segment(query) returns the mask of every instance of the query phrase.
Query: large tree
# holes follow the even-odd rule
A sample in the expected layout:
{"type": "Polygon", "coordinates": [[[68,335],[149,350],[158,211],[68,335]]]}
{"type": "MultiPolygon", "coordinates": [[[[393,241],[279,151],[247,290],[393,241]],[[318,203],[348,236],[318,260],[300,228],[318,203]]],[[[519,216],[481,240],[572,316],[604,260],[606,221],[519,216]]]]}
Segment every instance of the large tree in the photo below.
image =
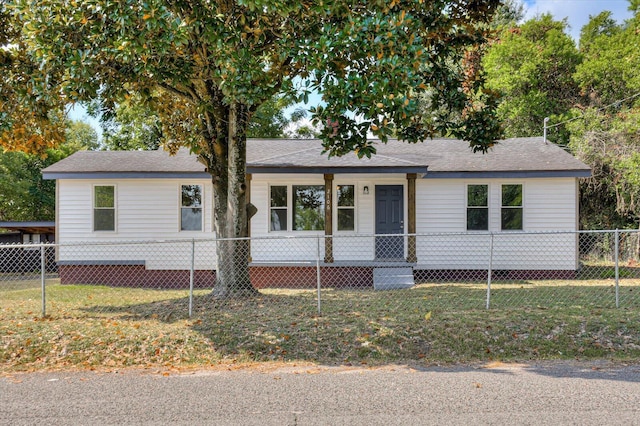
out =
{"type": "Polygon", "coordinates": [[[0,147],[5,151],[24,151],[41,153],[63,139],[65,126],[63,110],[63,100],[60,96],[42,97],[38,94],[50,91],[58,81],[59,74],[54,72],[46,76],[40,73],[39,64],[29,56],[21,35],[21,23],[12,12],[10,4],[7,0],[0,0],[0,147]]]}
{"type": "MultiPolygon", "coordinates": [[[[543,135],[543,118],[550,117],[556,122],[562,121],[566,113],[580,100],[580,91],[573,78],[576,67],[582,60],[574,42],[566,32],[567,23],[563,21],[556,21],[549,13],[530,20],[519,26],[505,27],[487,51],[484,61],[487,76],[488,86],[498,91],[504,96],[498,109],[499,117],[504,122],[506,136],[514,137],[543,135]]],[[[559,133],[560,129],[554,128],[554,142],[567,143],[567,133],[559,133]]]]}
{"type": "Polygon", "coordinates": [[[371,156],[376,150],[367,136],[369,132],[385,141],[394,130],[405,141],[415,142],[446,130],[468,141],[474,150],[486,151],[500,134],[490,94],[483,90],[482,74],[478,65],[477,49],[484,41],[484,28],[499,4],[499,0],[394,0],[390,1],[232,0],[145,0],[105,0],[39,1],[14,0],[15,11],[22,24],[22,38],[38,68],[31,73],[33,79],[62,74],[57,94],[69,100],[89,100],[100,97],[107,106],[138,95],[162,116],[165,141],[171,150],[187,144],[211,175],[214,189],[215,230],[219,239],[216,295],[253,294],[248,272],[248,255],[245,242],[233,239],[246,236],[248,223],[245,193],[246,135],[249,121],[261,105],[278,94],[295,95],[294,80],[303,84],[302,98],[314,90],[322,93],[325,106],[312,110],[314,120],[325,124],[322,136],[328,155],[340,155],[354,151],[360,156],[371,156]],[[420,117],[416,99],[424,91],[430,91],[433,108],[462,112],[459,120],[449,121],[445,113],[435,126],[426,126],[420,117]],[[154,102],[154,93],[161,93],[163,102],[154,102]]]}
{"type": "Polygon", "coordinates": [[[629,2],[634,16],[625,23],[616,24],[608,11],[593,17],[581,30],[580,47],[584,57],[583,62],[578,66],[574,77],[584,94],[585,103],[575,112],[583,117],[568,124],[571,134],[570,147],[576,155],[592,167],[594,176],[581,184],[581,225],[586,228],[624,228],[640,226],[640,50],[640,1],[629,2]]]}
{"type": "Polygon", "coordinates": [[[66,124],[65,139],[57,148],[48,148],[38,153],[27,153],[19,151],[0,152],[0,221],[28,221],[55,220],[55,182],[50,180],[43,180],[42,169],[66,157],[79,150],[94,149],[98,146],[98,138],[96,132],[89,124],[78,121],[68,121],[66,124]]]}

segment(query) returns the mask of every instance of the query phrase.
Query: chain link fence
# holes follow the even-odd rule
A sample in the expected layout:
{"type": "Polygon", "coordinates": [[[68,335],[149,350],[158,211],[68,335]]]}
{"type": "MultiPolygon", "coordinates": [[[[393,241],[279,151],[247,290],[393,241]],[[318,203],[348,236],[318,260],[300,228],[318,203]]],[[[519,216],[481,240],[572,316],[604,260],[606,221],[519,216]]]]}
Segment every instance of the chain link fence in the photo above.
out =
{"type": "Polygon", "coordinates": [[[347,316],[374,311],[384,314],[400,310],[516,309],[530,307],[638,308],[640,304],[640,231],[586,231],[575,233],[481,233],[367,236],[355,235],[252,238],[248,240],[198,240],[19,245],[0,245],[0,302],[5,319],[47,314],[74,317],[119,313],[144,316],[161,314],[186,318],[243,310],[248,313],[263,311],[268,315],[317,315],[341,313],[347,316]]]}

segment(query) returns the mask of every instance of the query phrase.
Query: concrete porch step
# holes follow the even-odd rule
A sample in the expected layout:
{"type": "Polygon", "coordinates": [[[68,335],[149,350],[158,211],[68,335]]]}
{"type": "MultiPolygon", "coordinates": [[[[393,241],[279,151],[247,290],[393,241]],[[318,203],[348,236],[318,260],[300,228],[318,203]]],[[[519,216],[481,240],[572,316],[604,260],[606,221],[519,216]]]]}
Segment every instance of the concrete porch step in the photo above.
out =
{"type": "Polygon", "coordinates": [[[392,268],[373,268],[373,284],[375,290],[383,290],[404,289],[409,288],[415,285],[413,273],[413,269],[409,267],[396,267],[392,268]]]}

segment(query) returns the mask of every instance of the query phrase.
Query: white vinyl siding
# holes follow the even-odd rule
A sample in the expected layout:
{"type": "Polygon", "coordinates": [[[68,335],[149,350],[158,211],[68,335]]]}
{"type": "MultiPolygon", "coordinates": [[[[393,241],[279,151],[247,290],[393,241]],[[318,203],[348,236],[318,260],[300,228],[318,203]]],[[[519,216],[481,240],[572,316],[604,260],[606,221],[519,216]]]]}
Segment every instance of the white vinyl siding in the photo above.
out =
{"type": "MultiPolygon", "coordinates": [[[[502,184],[523,184],[523,227],[525,232],[575,231],[577,212],[577,178],[495,179],[417,179],[416,183],[416,220],[418,268],[447,269],[486,269],[489,261],[487,254],[492,233],[494,249],[493,268],[498,269],[576,269],[576,239],[574,234],[550,234],[545,238],[523,235],[516,231],[500,232],[501,188],[502,184]],[[466,187],[473,183],[489,184],[489,230],[472,233],[466,232],[466,187]],[[457,233],[453,237],[442,233],[457,233]]],[[[62,245],[77,242],[98,242],[165,241],[160,245],[96,246],[90,249],[60,249],[60,260],[121,260],[144,261],[149,269],[188,269],[191,238],[210,241],[198,244],[196,269],[215,269],[215,248],[212,242],[212,184],[206,180],[162,179],[144,179],[100,180],[64,179],[58,181],[58,202],[57,223],[58,240],[62,245]],[[94,185],[116,185],[116,231],[107,233],[92,232],[93,190],[94,185]],[[203,231],[190,231],[188,241],[180,230],[180,185],[203,185],[203,231]]],[[[403,185],[405,194],[405,224],[407,216],[407,181],[405,175],[344,174],[334,176],[333,254],[336,262],[374,260],[375,204],[375,185],[403,185]],[[336,190],[338,184],[355,185],[355,231],[337,232],[337,203],[336,190]],[[370,193],[363,193],[366,185],[370,193]]],[[[270,233],[270,185],[324,185],[323,174],[254,174],[251,181],[251,201],[258,209],[251,221],[251,255],[254,262],[297,262],[315,264],[318,254],[318,236],[324,236],[324,231],[295,232],[290,230],[270,233]],[[276,239],[276,237],[293,236],[300,238],[276,239]]],[[[320,256],[324,259],[324,239],[320,239],[320,256]]]]}
{"type": "Polygon", "coordinates": [[[517,231],[501,232],[501,193],[503,184],[523,184],[523,232],[576,231],[576,178],[540,178],[535,179],[493,179],[481,180],[459,179],[425,179],[417,181],[416,190],[417,234],[434,234],[427,237],[417,237],[418,264],[420,268],[439,269],[487,269],[489,260],[488,256],[491,237],[493,233],[494,255],[492,260],[494,269],[576,269],[576,238],[574,234],[522,235],[517,231]],[[469,234],[466,230],[466,189],[469,184],[489,184],[489,229],[476,235],[469,234]],[[441,233],[460,233],[454,236],[446,236],[441,233]]]}
{"type": "MultiPolygon", "coordinates": [[[[369,261],[374,258],[374,241],[372,237],[375,231],[374,203],[375,199],[375,185],[404,185],[406,190],[406,176],[402,174],[394,174],[381,179],[380,175],[368,174],[341,174],[335,176],[333,183],[333,214],[334,218],[333,229],[333,254],[336,262],[353,260],[369,261]],[[338,231],[337,222],[337,185],[353,185],[355,193],[355,231],[338,231]],[[365,185],[368,189],[368,194],[364,194],[365,185]]],[[[251,182],[251,203],[258,207],[258,211],[251,221],[251,235],[253,239],[251,249],[252,261],[257,262],[300,262],[314,262],[318,251],[316,235],[324,236],[324,231],[292,231],[289,224],[289,231],[271,232],[270,191],[271,186],[287,186],[290,194],[292,186],[303,185],[324,185],[324,178],[322,174],[253,174],[251,182]],[[274,240],[274,237],[293,236],[298,239],[274,240]]],[[[324,237],[320,241],[320,257],[324,259],[324,237]]],[[[288,201],[291,204],[291,194],[288,201]]],[[[405,217],[407,215],[405,202],[405,217]]]]}
{"type": "MultiPolygon", "coordinates": [[[[183,179],[141,179],[101,180],[62,179],[57,181],[58,188],[57,239],[60,244],[109,242],[118,243],[137,241],[165,241],[161,244],[120,246],[112,245],[84,246],[83,249],[71,247],[62,247],[60,251],[60,260],[107,261],[144,261],[148,269],[189,269],[188,261],[172,253],[184,252],[172,240],[184,239],[184,234],[180,232],[180,202],[179,191],[180,185],[187,184],[202,185],[204,191],[203,202],[204,216],[203,231],[189,231],[189,238],[204,239],[212,239],[212,187],[210,183],[202,180],[187,181],[183,179]],[[116,232],[93,232],[93,189],[94,185],[116,185],[116,232]]],[[[200,250],[196,265],[199,269],[211,269],[215,260],[215,249],[212,243],[204,250],[200,250]]]]}

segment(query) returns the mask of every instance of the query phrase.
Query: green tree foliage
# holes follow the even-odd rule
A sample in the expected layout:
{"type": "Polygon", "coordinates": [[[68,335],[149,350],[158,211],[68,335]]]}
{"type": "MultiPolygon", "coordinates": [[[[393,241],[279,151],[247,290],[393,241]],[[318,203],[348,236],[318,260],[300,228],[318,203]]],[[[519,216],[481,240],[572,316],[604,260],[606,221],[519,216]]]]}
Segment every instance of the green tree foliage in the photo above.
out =
{"type": "Polygon", "coordinates": [[[21,151],[41,153],[63,140],[64,136],[63,101],[58,97],[47,98],[42,95],[51,91],[59,77],[59,73],[53,71],[47,78],[39,73],[38,64],[29,56],[20,34],[21,22],[11,12],[10,1],[0,0],[0,148],[5,151],[21,151]]]}
{"type": "MultiPolygon", "coordinates": [[[[494,43],[488,49],[483,61],[487,74],[488,86],[500,92],[503,96],[498,109],[498,115],[504,124],[506,136],[513,137],[542,135],[544,117],[550,117],[555,121],[560,121],[580,98],[580,92],[572,76],[582,59],[573,41],[566,33],[566,21],[555,21],[551,15],[546,14],[526,22],[520,26],[503,29],[494,43]]],[[[557,143],[567,143],[567,135],[557,130],[555,134],[550,135],[557,143]]]]}
{"type": "MultiPolygon", "coordinates": [[[[100,97],[108,109],[138,94],[162,119],[163,135],[171,151],[188,145],[213,177],[216,234],[220,237],[246,237],[248,225],[245,194],[246,138],[249,122],[260,106],[277,95],[296,95],[292,81],[295,76],[305,83],[304,98],[313,90],[322,93],[325,106],[312,110],[312,119],[325,125],[321,134],[328,155],[340,155],[354,151],[360,156],[370,156],[376,151],[367,137],[368,131],[385,141],[395,129],[400,137],[412,143],[446,131],[468,141],[475,150],[486,151],[500,134],[494,111],[495,101],[485,89],[477,61],[468,60],[485,40],[485,29],[500,2],[496,0],[440,0],[436,1],[408,0],[377,1],[245,0],[189,1],[179,0],[75,0],[68,2],[14,0],[15,12],[22,25],[22,39],[38,69],[31,73],[31,79],[44,79],[63,73],[54,93],[72,101],[88,101],[100,97]],[[451,121],[445,114],[435,127],[424,125],[418,107],[417,96],[430,90],[433,107],[460,111],[459,120],[451,121]],[[451,63],[463,63],[454,69],[451,63]]],[[[219,244],[216,293],[222,296],[254,292],[248,277],[248,252],[242,243],[219,244]]]]}
{"type": "Polygon", "coordinates": [[[570,147],[576,155],[592,167],[594,176],[582,183],[581,190],[581,225],[586,228],[619,228],[638,227],[640,223],[640,95],[640,27],[640,13],[635,2],[635,17],[620,26],[612,21],[607,11],[592,18],[582,30],[580,44],[584,57],[574,76],[586,96],[586,106],[573,112],[584,115],[583,119],[569,123],[571,135],[570,147]],[[631,99],[618,103],[626,98],[631,99]]]}
{"type": "Polygon", "coordinates": [[[162,125],[157,114],[145,105],[141,100],[139,95],[134,94],[133,100],[125,99],[111,108],[102,111],[98,102],[92,103],[88,109],[91,116],[99,117],[102,132],[102,148],[108,150],[155,150],[160,147],[162,138],[162,125]]]}
{"type": "MultiPolygon", "coordinates": [[[[109,150],[158,150],[166,139],[163,133],[162,117],[148,105],[142,102],[140,95],[136,94],[132,99],[128,99],[115,105],[112,109],[102,109],[99,103],[91,104],[89,110],[95,116],[99,116],[102,129],[102,148],[109,150]]],[[[247,138],[280,138],[285,137],[285,129],[297,116],[294,111],[293,119],[285,116],[285,109],[293,104],[293,98],[275,97],[262,104],[253,115],[247,126],[247,138]]]]}
{"type": "Polygon", "coordinates": [[[49,155],[44,159],[38,155],[8,151],[0,154],[0,221],[54,220],[55,214],[55,185],[53,181],[43,181],[40,170],[58,159],[53,155],[49,155]]]}
{"type": "Polygon", "coordinates": [[[71,121],[67,121],[65,133],[65,140],[63,145],[58,148],[64,149],[64,153],[68,152],[70,153],[81,150],[98,150],[100,147],[96,130],[86,122],[70,120],[71,121]]]}
{"type": "MultiPolygon", "coordinates": [[[[247,137],[256,138],[281,138],[285,136],[285,128],[293,121],[285,115],[285,109],[293,105],[295,100],[291,97],[277,96],[268,100],[258,107],[255,113],[252,117],[248,125],[247,132],[247,137]]],[[[294,118],[299,117],[299,114],[294,114],[294,118]]]]}
{"type": "Polygon", "coordinates": [[[590,105],[597,106],[603,106],[624,98],[640,90],[640,26],[640,20],[637,16],[620,26],[612,25],[608,13],[603,13],[593,18],[582,33],[580,44],[584,51],[584,59],[575,71],[575,79],[584,93],[588,96],[590,105]]]}
{"type": "Polygon", "coordinates": [[[519,0],[503,0],[496,12],[492,20],[491,25],[494,28],[503,28],[517,25],[524,17],[524,4],[519,0]]]}
{"type": "Polygon", "coordinates": [[[65,141],[56,148],[49,148],[39,154],[35,154],[15,151],[0,152],[0,221],[24,221],[55,220],[55,182],[50,180],[43,180],[41,170],[46,167],[58,161],[79,150],[97,148],[97,135],[94,129],[86,123],[74,121],[69,121],[67,125],[65,141]]]}

